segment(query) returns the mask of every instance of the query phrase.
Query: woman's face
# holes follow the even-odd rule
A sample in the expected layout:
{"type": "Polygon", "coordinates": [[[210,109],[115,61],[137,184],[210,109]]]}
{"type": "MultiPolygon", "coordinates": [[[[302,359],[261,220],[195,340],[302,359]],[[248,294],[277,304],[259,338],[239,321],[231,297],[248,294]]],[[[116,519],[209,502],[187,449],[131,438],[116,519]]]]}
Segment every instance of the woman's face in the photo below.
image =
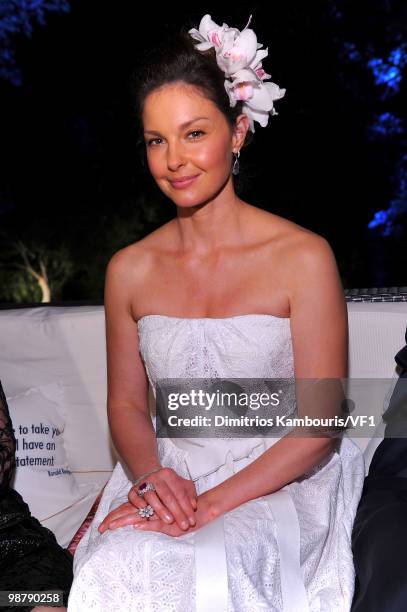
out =
{"type": "Polygon", "coordinates": [[[182,83],[175,83],[154,91],[146,97],[142,117],[149,169],[159,188],[179,207],[202,204],[218,194],[231,177],[231,164],[235,141],[232,130],[225,117],[215,104],[192,86],[182,83]],[[191,181],[178,182],[186,177],[194,177],[191,181]]]}

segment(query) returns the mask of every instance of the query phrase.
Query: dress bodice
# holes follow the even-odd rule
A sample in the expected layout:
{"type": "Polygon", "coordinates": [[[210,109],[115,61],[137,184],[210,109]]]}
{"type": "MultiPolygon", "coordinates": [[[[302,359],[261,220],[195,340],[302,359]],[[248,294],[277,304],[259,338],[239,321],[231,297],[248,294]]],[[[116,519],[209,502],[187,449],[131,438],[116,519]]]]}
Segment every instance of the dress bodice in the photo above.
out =
{"type": "Polygon", "coordinates": [[[153,391],[158,378],[222,378],[226,377],[241,378],[290,378],[294,376],[293,356],[290,326],[290,319],[266,314],[249,314],[223,318],[180,318],[163,315],[147,315],[138,320],[140,350],[153,391]]]}
{"type": "MultiPolygon", "coordinates": [[[[294,378],[292,345],[289,319],[266,314],[251,314],[222,318],[183,318],[151,314],[138,320],[139,348],[153,393],[156,398],[156,383],[158,379],[172,378],[294,378]]],[[[190,476],[197,481],[202,476],[216,472],[220,482],[245,465],[246,461],[254,459],[275,442],[275,438],[247,438],[208,438],[160,438],[158,445],[161,461],[165,464],[167,452],[173,457],[174,452],[180,453],[188,468],[190,476]]]]}

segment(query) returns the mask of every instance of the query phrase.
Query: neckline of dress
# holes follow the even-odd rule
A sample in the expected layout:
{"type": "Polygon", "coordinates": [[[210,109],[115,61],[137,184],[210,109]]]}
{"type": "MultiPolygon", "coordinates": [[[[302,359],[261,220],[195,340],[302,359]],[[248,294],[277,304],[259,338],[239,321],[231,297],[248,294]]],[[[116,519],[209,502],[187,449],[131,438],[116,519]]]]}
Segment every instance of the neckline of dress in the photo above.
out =
{"type": "Polygon", "coordinates": [[[242,318],[253,317],[267,317],[284,321],[289,321],[291,317],[283,317],[270,314],[250,313],[246,313],[248,314],[236,315],[228,317],[221,317],[217,318],[211,317],[201,317],[197,318],[183,317],[177,317],[168,315],[158,314],[150,314],[144,315],[138,319],[137,324],[144,320],[149,318],[156,317],[177,321],[225,321],[238,319],[242,318]]]}

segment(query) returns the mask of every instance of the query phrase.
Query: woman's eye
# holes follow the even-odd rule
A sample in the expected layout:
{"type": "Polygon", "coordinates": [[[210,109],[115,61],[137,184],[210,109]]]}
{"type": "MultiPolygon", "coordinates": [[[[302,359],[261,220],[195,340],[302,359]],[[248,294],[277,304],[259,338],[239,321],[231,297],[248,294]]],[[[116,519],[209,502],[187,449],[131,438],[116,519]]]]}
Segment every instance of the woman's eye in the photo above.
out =
{"type": "Polygon", "coordinates": [[[154,138],[156,139],[152,139],[146,142],[147,146],[151,146],[152,144],[154,147],[154,143],[155,143],[160,140],[162,139],[159,138],[154,138]]]}
{"type": "MultiPolygon", "coordinates": [[[[200,138],[204,133],[202,130],[193,130],[187,135],[193,140],[200,138]]],[[[146,140],[146,145],[149,146],[155,146],[159,145],[162,141],[162,139],[157,137],[158,138],[151,139],[147,141],[146,140]]]]}
{"type": "Polygon", "coordinates": [[[195,139],[201,137],[199,136],[204,134],[205,133],[201,130],[195,130],[191,132],[190,131],[189,136],[194,135],[192,139],[195,139]]]}

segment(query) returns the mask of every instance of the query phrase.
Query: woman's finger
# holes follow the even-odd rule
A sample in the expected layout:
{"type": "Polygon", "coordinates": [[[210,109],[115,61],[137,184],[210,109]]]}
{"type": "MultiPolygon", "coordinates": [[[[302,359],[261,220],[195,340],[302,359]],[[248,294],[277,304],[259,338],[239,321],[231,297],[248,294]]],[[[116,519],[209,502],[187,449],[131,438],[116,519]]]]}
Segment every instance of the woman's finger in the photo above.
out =
{"type": "MultiPolygon", "coordinates": [[[[131,524],[145,522],[146,518],[140,516],[137,511],[133,509],[116,516],[112,518],[109,514],[100,525],[98,529],[101,534],[108,529],[112,529],[126,525],[131,524]]],[[[147,520],[158,520],[159,518],[155,513],[147,520]]]]}
{"type": "Polygon", "coordinates": [[[147,491],[142,498],[138,495],[137,491],[140,487],[133,487],[129,490],[128,497],[129,501],[135,506],[139,506],[139,500],[144,499],[150,504],[161,519],[170,524],[175,520],[179,526],[184,530],[195,525],[195,512],[197,508],[197,497],[195,485],[191,480],[180,477],[173,469],[163,467],[160,471],[151,475],[147,482],[151,483],[155,487],[155,491],[147,491]]]}
{"type": "Polygon", "coordinates": [[[147,493],[142,497],[140,497],[134,487],[129,491],[128,496],[130,503],[139,508],[145,507],[148,504],[150,504],[161,519],[168,523],[172,523],[174,521],[174,517],[169,510],[164,505],[157,494],[151,491],[147,493]]]}
{"type": "MultiPolygon", "coordinates": [[[[157,491],[161,501],[169,510],[174,517],[177,524],[184,531],[188,529],[191,523],[190,523],[188,514],[185,513],[178,500],[178,496],[182,497],[183,493],[175,488],[171,491],[167,484],[163,482],[157,491]]],[[[190,505],[191,511],[192,513],[192,509],[190,505]]]]}
{"type": "Polygon", "coordinates": [[[143,501],[143,498],[138,495],[137,492],[137,487],[132,486],[134,487],[131,487],[128,493],[128,498],[130,503],[137,507],[141,507],[140,505],[140,501],[143,501]]]}
{"type": "Polygon", "coordinates": [[[99,530],[102,534],[105,531],[114,529],[123,526],[140,522],[144,519],[137,515],[133,513],[132,514],[128,514],[118,517],[112,521],[108,521],[104,524],[102,529],[102,525],[99,526],[99,530]]]}
{"type": "Polygon", "coordinates": [[[197,494],[196,490],[195,485],[192,481],[186,481],[186,488],[187,494],[195,510],[197,507],[197,494]]]}
{"type": "MultiPolygon", "coordinates": [[[[110,523],[115,520],[120,518],[125,515],[131,512],[135,513],[137,510],[133,505],[127,502],[127,503],[122,504],[118,507],[111,511],[103,520],[99,526],[99,531],[104,528],[110,523]]],[[[145,506],[147,504],[144,502],[145,506]]]]}
{"type": "Polygon", "coordinates": [[[174,522],[174,517],[168,509],[162,502],[157,493],[150,491],[144,495],[144,499],[153,509],[159,518],[165,522],[170,524],[174,522]]]}
{"type": "Polygon", "coordinates": [[[117,528],[122,527],[128,525],[135,525],[151,521],[156,521],[161,520],[155,515],[149,517],[148,521],[144,518],[143,518],[136,514],[132,513],[133,514],[124,515],[119,518],[108,524],[108,529],[113,530],[117,528]]]}
{"type": "Polygon", "coordinates": [[[102,526],[105,522],[107,522],[113,520],[127,510],[134,509],[129,503],[124,503],[126,504],[122,504],[117,508],[113,510],[106,515],[101,523],[102,526]]]}
{"type": "Polygon", "coordinates": [[[197,508],[197,498],[195,486],[192,481],[180,478],[174,487],[169,487],[176,498],[179,505],[184,514],[187,516],[190,526],[195,526],[195,511],[197,508]]]}
{"type": "Polygon", "coordinates": [[[142,498],[137,494],[137,490],[133,486],[128,493],[128,497],[131,503],[138,507],[145,507],[147,503],[151,505],[159,517],[167,523],[171,523],[175,520],[173,515],[170,511],[162,502],[159,496],[158,492],[162,487],[162,483],[158,484],[157,482],[158,491],[154,492],[149,490],[142,498]],[[139,504],[141,500],[145,505],[139,504]]]}
{"type": "Polygon", "coordinates": [[[178,498],[181,507],[188,518],[189,523],[192,527],[196,524],[195,515],[194,510],[195,512],[196,507],[194,507],[190,498],[187,491],[183,491],[178,498]]]}

